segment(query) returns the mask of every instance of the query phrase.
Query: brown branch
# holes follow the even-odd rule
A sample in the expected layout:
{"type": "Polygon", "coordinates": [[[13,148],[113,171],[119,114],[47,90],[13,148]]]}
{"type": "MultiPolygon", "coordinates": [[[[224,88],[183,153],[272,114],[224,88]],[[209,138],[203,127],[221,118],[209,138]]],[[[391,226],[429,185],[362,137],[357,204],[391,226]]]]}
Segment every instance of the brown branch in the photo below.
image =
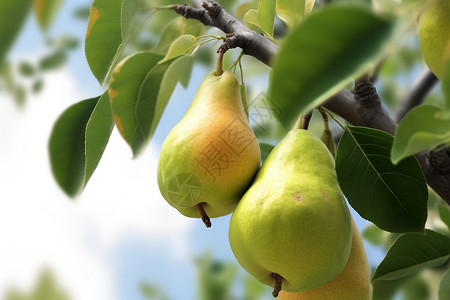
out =
{"type": "Polygon", "coordinates": [[[228,36],[219,50],[227,51],[228,49],[239,47],[243,50],[244,54],[250,55],[258,59],[265,64],[270,65],[271,60],[279,49],[278,45],[264,36],[256,32],[249,29],[217,3],[211,1],[203,2],[201,9],[197,6],[199,1],[195,1],[195,3],[193,2],[194,7],[190,7],[186,5],[176,5],[174,8],[175,12],[182,15],[187,18],[191,18],[201,21],[203,24],[216,27],[220,29],[228,35],[228,36]]]}

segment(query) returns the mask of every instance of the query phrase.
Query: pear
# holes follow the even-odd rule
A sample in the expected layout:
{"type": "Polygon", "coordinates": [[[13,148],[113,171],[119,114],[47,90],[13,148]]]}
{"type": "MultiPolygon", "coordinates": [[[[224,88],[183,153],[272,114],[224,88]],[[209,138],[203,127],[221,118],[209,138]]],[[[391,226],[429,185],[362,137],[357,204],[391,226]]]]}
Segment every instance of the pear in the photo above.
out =
{"type": "Polygon", "coordinates": [[[297,293],[292,293],[281,291],[279,295],[279,300],[372,300],[372,285],[370,281],[370,270],[361,236],[352,218],[352,229],[353,233],[352,238],[352,244],[349,258],[343,271],[335,278],[323,285],[317,288],[297,293]]]}
{"type": "Polygon", "coordinates": [[[426,2],[424,10],[420,18],[418,31],[419,43],[424,60],[429,68],[440,80],[444,73],[445,62],[450,59],[450,0],[433,0],[426,2]]]}
{"type": "Polygon", "coordinates": [[[199,87],[197,92],[182,120],[171,130],[162,146],[158,163],[157,172],[158,186],[163,197],[182,214],[189,217],[202,217],[206,225],[210,226],[209,217],[217,217],[226,215],[232,212],[243,195],[250,185],[260,165],[260,149],[254,133],[250,126],[242,103],[239,84],[236,77],[231,73],[227,71],[217,77],[214,71],[207,75],[199,87]]]}
{"type": "Polygon", "coordinates": [[[252,185],[241,200],[231,218],[229,230],[229,239],[232,251],[242,267],[264,284],[274,286],[274,297],[281,288],[286,291],[295,292],[316,288],[336,277],[344,268],[350,253],[352,233],[351,226],[351,217],[338,183],[332,156],[320,139],[304,129],[294,129],[274,148],[260,169],[252,185]]]}

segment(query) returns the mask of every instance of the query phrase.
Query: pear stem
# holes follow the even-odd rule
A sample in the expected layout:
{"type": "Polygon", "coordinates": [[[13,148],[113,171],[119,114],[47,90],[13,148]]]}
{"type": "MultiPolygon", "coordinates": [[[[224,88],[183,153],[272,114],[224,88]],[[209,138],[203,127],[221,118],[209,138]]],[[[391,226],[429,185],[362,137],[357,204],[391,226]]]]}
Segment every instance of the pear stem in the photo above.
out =
{"type": "Polygon", "coordinates": [[[310,121],[312,116],[313,111],[312,110],[310,111],[304,115],[302,124],[301,128],[307,130],[309,126],[310,121]]]}
{"type": "Polygon", "coordinates": [[[297,118],[296,122],[292,128],[292,130],[299,129],[302,127],[303,114],[299,114],[301,115],[297,118]]]}
{"type": "Polygon", "coordinates": [[[200,203],[196,205],[196,207],[201,216],[203,222],[207,228],[210,228],[212,224],[211,225],[210,219],[206,213],[201,203],[200,203]]]}
{"type": "Polygon", "coordinates": [[[283,277],[280,275],[276,273],[271,273],[271,277],[276,280],[275,281],[274,289],[272,293],[273,297],[278,297],[278,295],[281,290],[282,285],[282,281],[283,277]]]}
{"type": "Polygon", "coordinates": [[[222,65],[223,61],[223,57],[225,52],[223,50],[219,50],[219,56],[218,58],[216,71],[215,75],[217,76],[221,76],[223,73],[223,69],[222,65]]]}
{"type": "Polygon", "coordinates": [[[329,126],[328,120],[328,116],[324,108],[323,107],[319,107],[318,110],[321,114],[324,124],[324,130],[326,131],[330,131],[329,126]]]}

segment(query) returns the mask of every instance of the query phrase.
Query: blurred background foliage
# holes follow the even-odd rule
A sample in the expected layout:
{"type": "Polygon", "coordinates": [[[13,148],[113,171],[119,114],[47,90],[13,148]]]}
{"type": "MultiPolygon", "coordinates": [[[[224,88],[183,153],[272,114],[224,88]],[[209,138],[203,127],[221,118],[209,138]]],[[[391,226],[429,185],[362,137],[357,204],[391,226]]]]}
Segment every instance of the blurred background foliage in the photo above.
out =
{"type": "MultiPolygon", "coordinates": [[[[78,47],[82,46],[83,42],[69,35],[51,36],[48,32],[64,0],[45,1],[49,7],[39,7],[42,1],[22,0],[19,5],[15,0],[1,0],[0,6],[0,93],[9,94],[19,108],[25,105],[28,93],[39,93],[45,83],[44,74],[63,67],[70,58],[70,52],[78,47]],[[33,14],[47,48],[37,63],[28,61],[24,58],[17,61],[11,59],[10,51],[25,22],[33,14]]],[[[262,285],[239,268],[236,262],[214,261],[212,253],[207,253],[194,261],[197,269],[198,300],[246,300],[271,299],[270,288],[262,285]]],[[[384,60],[376,77],[375,85],[386,109],[392,113],[396,110],[416,79],[425,67],[419,48],[415,26],[411,26],[403,46],[384,60]]],[[[151,8],[182,3],[178,0],[139,0],[140,13],[134,22],[136,32],[123,55],[124,57],[136,51],[148,50],[157,47],[162,33],[178,34],[169,30],[179,16],[168,10],[155,10],[151,8]]],[[[377,280],[374,285],[374,300],[385,300],[396,299],[413,300],[436,299],[440,279],[448,267],[448,260],[445,265],[429,269],[401,279],[387,281],[377,280]]],[[[59,286],[50,270],[44,270],[36,281],[35,286],[29,291],[10,290],[2,299],[8,300],[67,300],[71,298],[59,286]]],[[[426,227],[448,235],[450,228],[450,208],[430,189],[428,219],[426,227]]],[[[243,61],[248,99],[257,99],[261,92],[252,88],[251,81],[260,78],[267,78],[270,69],[252,57],[244,57],[243,61]]],[[[385,253],[399,235],[384,231],[373,225],[369,225],[362,233],[365,242],[385,253]]],[[[259,1],[222,0],[218,2],[242,21],[246,10],[257,7],[259,1]]],[[[196,51],[195,62],[214,69],[215,53],[221,42],[211,42],[196,51]]],[[[148,299],[170,300],[164,291],[150,282],[144,282],[135,289],[140,289],[143,296],[148,299]]],[[[253,122],[258,139],[274,143],[286,133],[274,123],[270,132],[257,127],[257,122],[253,122]]],[[[438,83],[426,99],[427,103],[440,105],[443,101],[442,92],[438,83]]],[[[80,7],[73,12],[73,17],[87,24],[89,13],[89,7],[80,7]]],[[[323,128],[321,116],[315,113],[309,128],[319,136],[323,128]]],[[[230,67],[241,52],[236,49],[227,53],[224,62],[224,67],[230,67]]],[[[286,32],[286,25],[278,19],[275,25],[275,36],[281,39],[286,32]]],[[[196,21],[188,20],[187,26],[197,26],[200,33],[206,29],[196,21]]],[[[215,28],[210,28],[208,34],[224,36],[222,32],[215,28]]],[[[370,0],[334,0],[338,2],[357,2],[370,3],[370,0]]],[[[375,3],[381,8],[388,2],[377,0],[375,3]]],[[[335,132],[339,131],[335,123],[329,124],[335,132]]],[[[377,265],[371,265],[373,270],[377,265]]]]}

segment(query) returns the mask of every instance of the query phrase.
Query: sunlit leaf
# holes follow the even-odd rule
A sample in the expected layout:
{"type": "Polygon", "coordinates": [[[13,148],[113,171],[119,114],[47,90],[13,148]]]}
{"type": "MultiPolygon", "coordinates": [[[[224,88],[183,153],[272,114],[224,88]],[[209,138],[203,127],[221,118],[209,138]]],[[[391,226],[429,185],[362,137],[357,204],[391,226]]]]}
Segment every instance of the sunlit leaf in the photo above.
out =
{"type": "Polygon", "coordinates": [[[235,10],[235,14],[236,18],[241,19],[243,19],[248,10],[252,9],[256,10],[258,6],[259,0],[250,0],[252,1],[245,2],[237,6],[235,10]]]}
{"type": "Polygon", "coordinates": [[[93,98],[81,101],[71,106],[62,113],[55,123],[50,136],[49,145],[50,162],[53,174],[58,184],[67,195],[73,197],[80,193],[84,185],[85,173],[85,136],[86,126],[91,115],[100,97],[93,98]]]}
{"type": "Polygon", "coordinates": [[[136,113],[136,108],[139,101],[139,94],[145,80],[152,68],[156,66],[158,61],[162,59],[162,56],[149,52],[141,52],[133,55],[127,58],[118,65],[114,70],[111,83],[108,91],[115,123],[122,136],[133,150],[142,147],[144,138],[139,130],[139,126],[136,113]]]}
{"type": "Polygon", "coordinates": [[[34,4],[34,9],[37,21],[41,29],[45,31],[49,29],[51,24],[60,8],[63,1],[61,0],[33,0],[34,4]]]}
{"type": "Polygon", "coordinates": [[[173,41],[168,50],[166,56],[158,63],[162,63],[170,60],[178,56],[185,54],[191,50],[196,45],[197,41],[196,37],[192,35],[182,35],[173,41]]]}
{"type": "Polygon", "coordinates": [[[434,106],[423,104],[410,110],[399,123],[395,136],[391,154],[392,162],[396,164],[404,158],[427,149],[432,149],[440,145],[450,145],[450,111],[447,113],[439,108],[434,106]]]}
{"type": "Polygon", "coordinates": [[[191,56],[182,56],[174,60],[160,64],[156,63],[163,58],[162,56],[149,52],[141,52],[131,56],[118,65],[113,75],[113,79],[109,89],[109,93],[115,122],[119,131],[131,148],[135,157],[142,150],[150,140],[168,101],[177,83],[183,76],[184,72],[189,71],[191,56]]]}
{"type": "Polygon", "coordinates": [[[450,268],[444,275],[441,280],[439,288],[439,300],[446,300],[450,299],[450,268]]]}
{"type": "Polygon", "coordinates": [[[421,167],[414,157],[409,157],[397,165],[393,165],[390,160],[390,153],[392,145],[393,137],[383,131],[362,127],[348,126],[345,131],[339,143],[336,159],[336,170],[340,186],[352,207],[364,218],[369,220],[382,229],[393,232],[419,231],[423,230],[427,215],[427,188],[421,167]]]}
{"type": "Polygon", "coordinates": [[[399,278],[413,274],[427,267],[432,267],[442,265],[450,256],[450,238],[436,232],[429,230],[425,230],[425,234],[419,233],[406,233],[398,237],[398,238],[387,252],[386,256],[376,269],[371,280],[390,280],[399,278]]]}
{"type": "Polygon", "coordinates": [[[95,0],[91,7],[89,21],[85,41],[85,51],[87,60],[91,70],[97,79],[102,85],[109,80],[110,73],[118,62],[129,39],[129,37],[132,33],[130,29],[133,18],[139,9],[134,1],[112,0],[95,0]]]}
{"type": "MultiPolygon", "coordinates": [[[[150,71],[141,88],[137,110],[137,114],[139,129],[142,133],[144,137],[144,145],[149,142],[153,135],[169,100],[177,83],[182,79],[185,72],[190,72],[189,67],[194,59],[190,56],[182,56],[172,61],[165,63],[166,65],[159,65],[150,71]]],[[[135,154],[139,153],[140,149],[134,149],[135,154]]]]}
{"type": "Polygon", "coordinates": [[[108,143],[114,124],[111,110],[109,97],[108,93],[104,93],[99,100],[91,115],[86,127],[85,138],[85,152],[86,156],[85,165],[85,172],[84,185],[86,185],[97,167],[108,143]]]}
{"type": "Polygon", "coordinates": [[[383,53],[393,33],[394,23],[390,22],[375,15],[371,10],[359,5],[337,5],[329,4],[308,17],[287,36],[273,62],[273,68],[270,79],[269,95],[284,112],[280,120],[286,128],[291,128],[300,113],[313,108],[345,86],[354,78],[366,71],[372,63],[376,62],[383,53]]]}
{"type": "Polygon", "coordinates": [[[158,43],[152,50],[152,52],[163,55],[165,55],[173,41],[184,34],[186,30],[186,18],[181,16],[174,19],[169,23],[165,27],[162,32],[158,43]]]}
{"type": "Polygon", "coordinates": [[[275,16],[276,0],[261,0],[258,7],[258,21],[261,28],[264,32],[270,36],[273,36],[274,24],[275,20],[275,16]]]}
{"type": "Polygon", "coordinates": [[[317,0],[305,0],[305,13],[304,13],[305,15],[310,14],[313,8],[316,1],[317,0]]]}
{"type": "Polygon", "coordinates": [[[303,16],[305,13],[305,0],[277,0],[276,11],[278,17],[291,29],[302,20],[303,16]]]}
{"type": "Polygon", "coordinates": [[[263,31],[260,26],[258,18],[258,11],[254,9],[249,9],[251,10],[248,10],[244,17],[244,22],[247,27],[257,32],[261,32],[263,31]]]}
{"type": "Polygon", "coordinates": [[[96,168],[102,156],[109,139],[112,129],[113,124],[108,95],[106,93],[99,97],[93,98],[81,101],[71,106],[62,113],[55,123],[52,130],[49,142],[49,147],[50,161],[54,177],[59,185],[67,195],[74,197],[82,191],[96,168]]]}
{"type": "Polygon", "coordinates": [[[19,5],[16,0],[1,0],[0,5],[0,63],[2,62],[6,54],[9,50],[25,22],[26,18],[31,7],[32,1],[30,0],[21,0],[19,5]]]}

